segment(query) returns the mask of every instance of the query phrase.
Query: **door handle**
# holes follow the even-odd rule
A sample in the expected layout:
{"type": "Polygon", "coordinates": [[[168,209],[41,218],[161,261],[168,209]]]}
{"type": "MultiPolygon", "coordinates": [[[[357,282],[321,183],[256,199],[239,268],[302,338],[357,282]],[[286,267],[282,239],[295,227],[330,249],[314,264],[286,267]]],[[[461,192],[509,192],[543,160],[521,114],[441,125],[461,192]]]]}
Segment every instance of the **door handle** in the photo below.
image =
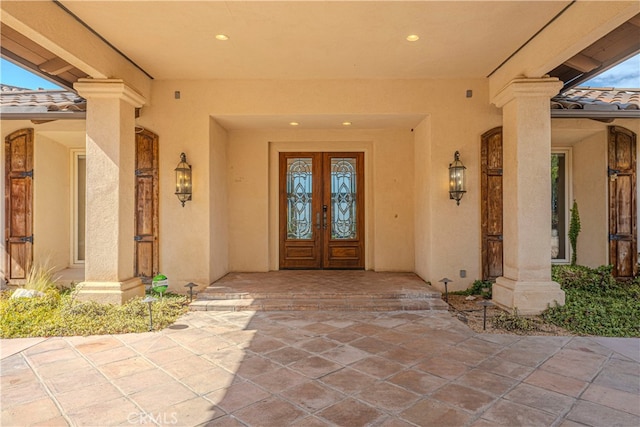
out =
{"type": "Polygon", "coordinates": [[[323,205],[323,229],[327,230],[327,213],[328,207],[327,205],[323,205]]]}

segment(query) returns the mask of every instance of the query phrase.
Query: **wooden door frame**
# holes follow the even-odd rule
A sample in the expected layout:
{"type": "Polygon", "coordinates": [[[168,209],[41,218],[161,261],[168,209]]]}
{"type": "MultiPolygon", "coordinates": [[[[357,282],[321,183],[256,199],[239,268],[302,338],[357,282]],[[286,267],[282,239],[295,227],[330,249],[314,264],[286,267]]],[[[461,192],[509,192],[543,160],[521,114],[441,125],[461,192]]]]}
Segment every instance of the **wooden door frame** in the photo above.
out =
{"type": "Polygon", "coordinates": [[[305,152],[280,152],[278,181],[279,189],[279,269],[365,269],[364,248],[366,232],[364,214],[365,209],[364,180],[364,152],[337,152],[319,151],[305,152]],[[310,225],[313,234],[311,239],[300,240],[287,238],[287,195],[284,189],[287,185],[288,159],[299,159],[308,158],[313,166],[312,171],[312,199],[310,225]],[[332,239],[333,208],[332,195],[333,186],[332,171],[332,159],[339,159],[344,157],[355,159],[356,177],[356,222],[357,235],[351,239],[332,239]]]}
{"type": "Polygon", "coordinates": [[[375,243],[374,233],[375,227],[375,218],[373,214],[374,203],[373,190],[373,162],[374,158],[373,141],[369,140],[351,141],[322,141],[269,141],[268,160],[268,210],[269,214],[267,219],[268,231],[266,238],[266,244],[268,248],[265,263],[265,270],[279,270],[280,251],[279,242],[279,220],[280,216],[279,207],[279,200],[278,163],[281,152],[299,152],[303,151],[358,152],[364,153],[365,180],[364,184],[365,204],[364,213],[365,221],[365,231],[364,258],[365,270],[376,269],[373,257],[373,250],[375,243]]]}
{"type": "Polygon", "coordinates": [[[375,229],[374,204],[372,194],[373,189],[374,153],[372,141],[269,141],[268,172],[269,176],[268,189],[268,195],[269,199],[268,206],[269,215],[267,221],[268,228],[266,269],[275,271],[279,270],[279,181],[279,153],[287,152],[364,152],[364,163],[365,171],[364,176],[365,206],[364,210],[365,220],[364,269],[369,270],[376,268],[373,261],[374,250],[373,246],[374,238],[373,233],[375,229]]]}

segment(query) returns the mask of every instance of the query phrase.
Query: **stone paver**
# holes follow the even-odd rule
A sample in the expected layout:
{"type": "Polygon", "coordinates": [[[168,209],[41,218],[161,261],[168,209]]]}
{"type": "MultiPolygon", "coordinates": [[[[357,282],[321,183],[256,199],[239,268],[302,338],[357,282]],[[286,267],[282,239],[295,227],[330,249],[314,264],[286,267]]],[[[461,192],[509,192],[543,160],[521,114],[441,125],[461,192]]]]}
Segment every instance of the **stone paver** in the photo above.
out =
{"type": "Polygon", "coordinates": [[[176,323],[181,326],[154,333],[28,340],[1,340],[1,426],[44,425],[48,426],[159,425],[205,426],[481,426],[640,426],[640,362],[630,356],[638,346],[640,339],[612,340],[584,337],[529,337],[476,334],[447,312],[427,311],[359,312],[209,312],[189,312],[176,323]]]}

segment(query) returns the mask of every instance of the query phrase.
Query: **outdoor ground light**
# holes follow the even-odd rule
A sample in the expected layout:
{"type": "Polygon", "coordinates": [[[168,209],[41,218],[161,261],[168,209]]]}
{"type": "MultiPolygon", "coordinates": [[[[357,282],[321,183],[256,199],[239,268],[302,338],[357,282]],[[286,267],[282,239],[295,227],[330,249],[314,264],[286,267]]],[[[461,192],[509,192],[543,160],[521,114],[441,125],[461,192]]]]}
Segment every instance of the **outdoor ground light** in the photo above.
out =
{"type": "Polygon", "coordinates": [[[483,330],[486,330],[487,308],[487,307],[492,306],[495,304],[491,301],[483,300],[479,302],[477,304],[483,307],[483,330]]]}
{"type": "Polygon", "coordinates": [[[193,288],[196,287],[197,287],[197,285],[191,282],[187,284],[186,283],[185,287],[189,288],[190,302],[192,302],[193,298],[193,288]]]}
{"type": "Polygon", "coordinates": [[[466,168],[460,160],[458,151],[456,151],[454,155],[454,162],[449,164],[449,187],[450,199],[456,200],[457,205],[459,205],[461,199],[466,191],[466,168]]]}
{"type": "Polygon", "coordinates": [[[156,298],[149,296],[146,297],[146,298],[141,301],[144,303],[148,303],[149,309],[149,331],[152,331],[153,329],[152,307],[152,303],[158,300],[156,298]]]}
{"type": "Polygon", "coordinates": [[[176,177],[176,189],[175,193],[184,208],[186,201],[192,200],[192,181],[191,166],[187,162],[185,153],[180,153],[180,162],[175,169],[176,177]]]}
{"type": "Polygon", "coordinates": [[[452,282],[453,281],[445,277],[438,282],[444,283],[445,289],[445,302],[449,303],[448,302],[448,283],[452,282]]]}

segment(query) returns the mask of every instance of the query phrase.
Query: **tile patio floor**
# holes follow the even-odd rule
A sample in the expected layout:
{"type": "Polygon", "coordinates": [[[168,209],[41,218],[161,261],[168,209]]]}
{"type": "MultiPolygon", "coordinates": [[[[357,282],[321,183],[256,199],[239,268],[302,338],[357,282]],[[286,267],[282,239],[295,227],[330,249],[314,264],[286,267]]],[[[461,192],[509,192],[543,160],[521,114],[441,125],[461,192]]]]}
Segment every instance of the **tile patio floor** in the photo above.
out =
{"type": "Polygon", "coordinates": [[[159,332],[110,336],[1,340],[1,426],[125,425],[236,426],[497,426],[640,426],[640,339],[607,339],[576,337],[523,337],[474,333],[445,311],[363,312],[189,312],[171,328],[159,332]]]}

